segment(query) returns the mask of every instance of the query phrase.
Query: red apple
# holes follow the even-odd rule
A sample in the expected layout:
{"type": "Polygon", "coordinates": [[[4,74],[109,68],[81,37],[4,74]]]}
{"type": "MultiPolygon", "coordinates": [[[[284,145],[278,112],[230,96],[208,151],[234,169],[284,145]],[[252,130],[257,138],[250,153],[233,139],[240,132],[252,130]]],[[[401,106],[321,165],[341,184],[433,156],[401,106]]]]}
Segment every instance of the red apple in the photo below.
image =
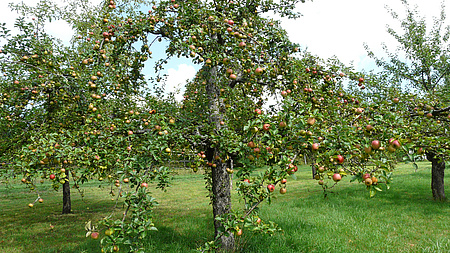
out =
{"type": "Polygon", "coordinates": [[[343,164],[344,162],[344,157],[340,155],[337,156],[337,161],[339,164],[343,164]]]}
{"type": "Polygon", "coordinates": [[[267,123],[263,125],[263,129],[264,131],[268,131],[270,128],[270,124],[267,124],[267,123]]]}
{"type": "Polygon", "coordinates": [[[55,179],[56,176],[53,174],[52,174],[48,177],[52,180],[55,179]]]}
{"type": "Polygon", "coordinates": [[[398,102],[399,104],[399,98],[394,98],[393,101],[393,103],[397,104],[398,102]]]}
{"type": "Polygon", "coordinates": [[[339,173],[335,173],[333,176],[333,180],[336,182],[340,181],[341,179],[341,175],[339,173]]]}
{"type": "Polygon", "coordinates": [[[255,148],[256,146],[256,144],[252,141],[251,141],[246,145],[251,148],[255,148]]]}
{"type": "Polygon", "coordinates": [[[272,184],[269,184],[267,187],[267,189],[270,191],[268,192],[273,192],[275,188],[276,187],[272,184]]]}
{"type": "Polygon", "coordinates": [[[92,232],[91,234],[91,238],[94,239],[98,239],[99,237],[99,233],[97,232],[92,232]]]}
{"type": "Polygon", "coordinates": [[[363,176],[363,178],[364,180],[368,178],[371,178],[371,175],[369,173],[365,173],[363,176]]]}
{"type": "Polygon", "coordinates": [[[279,182],[282,184],[286,184],[287,183],[287,179],[283,178],[285,179],[283,179],[279,182]]]}
{"type": "Polygon", "coordinates": [[[141,182],[141,187],[147,188],[148,186],[149,185],[145,182],[143,182],[142,184],[141,182]]]}
{"type": "Polygon", "coordinates": [[[371,144],[371,147],[374,149],[379,149],[381,146],[380,142],[377,140],[373,140],[371,144]]]}
{"type": "Polygon", "coordinates": [[[315,151],[319,149],[319,144],[317,143],[313,143],[312,146],[312,150],[315,151]]]}
{"type": "Polygon", "coordinates": [[[287,126],[286,122],[283,121],[279,123],[280,128],[285,128],[287,126]]]}
{"type": "Polygon", "coordinates": [[[373,130],[373,126],[371,125],[367,125],[366,128],[367,131],[369,131],[373,130]]]}
{"type": "Polygon", "coordinates": [[[359,78],[358,82],[359,80],[359,83],[363,83],[364,82],[364,78],[360,77],[362,78],[359,78]]]}
{"type": "Polygon", "coordinates": [[[259,75],[262,74],[263,70],[262,68],[256,68],[255,73],[259,75]]]}

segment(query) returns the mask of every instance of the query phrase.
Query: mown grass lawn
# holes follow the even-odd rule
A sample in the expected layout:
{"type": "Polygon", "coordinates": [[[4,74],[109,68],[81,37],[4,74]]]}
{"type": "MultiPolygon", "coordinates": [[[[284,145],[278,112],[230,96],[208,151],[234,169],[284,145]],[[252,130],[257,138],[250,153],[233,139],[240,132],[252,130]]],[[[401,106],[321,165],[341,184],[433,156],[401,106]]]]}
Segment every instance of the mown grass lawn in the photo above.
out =
{"type": "MultiPolygon", "coordinates": [[[[297,180],[288,179],[288,192],[284,195],[276,194],[271,205],[262,204],[260,216],[264,220],[269,219],[279,224],[284,231],[273,236],[261,235],[253,235],[247,230],[238,240],[238,252],[450,252],[450,202],[439,203],[432,201],[430,185],[430,163],[424,162],[419,164],[419,168],[416,173],[411,165],[401,165],[395,173],[394,183],[389,191],[379,193],[373,198],[369,198],[368,193],[363,186],[357,183],[349,183],[348,176],[324,199],[321,189],[311,177],[310,169],[306,166],[299,169],[297,180]]],[[[32,209],[26,206],[38,196],[20,184],[0,185],[0,253],[19,252],[99,252],[99,241],[85,238],[84,224],[87,220],[97,221],[112,212],[115,202],[111,201],[110,188],[106,182],[92,182],[83,186],[85,196],[83,200],[76,190],[72,188],[72,204],[73,214],[61,215],[62,194],[49,189],[39,193],[45,199],[43,204],[36,203],[32,209]]],[[[147,243],[147,252],[191,252],[208,240],[213,240],[212,213],[204,186],[203,175],[199,172],[182,171],[174,178],[172,186],[165,193],[158,190],[151,190],[160,204],[155,210],[155,223],[159,230],[152,234],[152,240],[147,243]]],[[[234,207],[239,207],[241,203],[235,198],[234,207]]],[[[450,179],[447,172],[446,181],[450,179]]]]}

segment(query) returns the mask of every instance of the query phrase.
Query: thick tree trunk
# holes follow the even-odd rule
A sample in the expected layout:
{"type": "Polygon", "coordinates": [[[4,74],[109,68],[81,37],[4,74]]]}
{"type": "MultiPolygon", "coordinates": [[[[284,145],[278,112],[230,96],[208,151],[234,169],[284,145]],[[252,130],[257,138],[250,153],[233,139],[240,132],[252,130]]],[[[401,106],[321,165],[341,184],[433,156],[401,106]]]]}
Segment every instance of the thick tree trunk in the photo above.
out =
{"type": "MultiPolygon", "coordinates": [[[[215,234],[215,238],[220,237],[221,247],[223,251],[233,251],[235,246],[235,241],[233,233],[222,234],[222,223],[214,219],[217,217],[229,213],[231,210],[231,204],[230,177],[226,170],[226,163],[222,163],[221,161],[215,160],[215,155],[220,155],[217,148],[209,148],[207,154],[208,161],[213,161],[216,165],[216,167],[212,167],[212,200],[215,234]]],[[[206,91],[209,101],[210,124],[214,127],[215,131],[219,131],[222,127],[220,123],[223,119],[223,115],[220,111],[220,97],[219,99],[220,91],[217,82],[217,67],[205,69],[210,73],[207,83],[206,91]]]]}
{"type": "Polygon", "coordinates": [[[444,181],[445,161],[443,159],[431,152],[427,152],[426,156],[428,161],[432,162],[432,178],[431,187],[434,200],[439,201],[443,201],[445,200],[444,181]]]}
{"type": "Polygon", "coordinates": [[[69,176],[69,172],[67,169],[65,173],[66,175],[66,180],[64,184],[63,185],[63,207],[62,214],[66,214],[71,213],[71,206],[70,189],[69,176]]]}

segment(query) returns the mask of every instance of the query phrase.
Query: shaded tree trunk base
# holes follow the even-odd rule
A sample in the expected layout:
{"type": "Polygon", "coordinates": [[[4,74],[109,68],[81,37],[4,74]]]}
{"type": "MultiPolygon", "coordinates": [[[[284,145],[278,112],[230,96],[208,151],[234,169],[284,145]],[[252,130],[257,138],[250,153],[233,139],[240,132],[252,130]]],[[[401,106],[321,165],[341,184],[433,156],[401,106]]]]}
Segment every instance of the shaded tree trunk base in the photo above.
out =
{"type": "Polygon", "coordinates": [[[67,169],[65,173],[66,175],[66,180],[64,184],[63,185],[63,207],[62,214],[68,214],[72,212],[71,205],[70,187],[69,178],[69,172],[67,169]]]}
{"type": "Polygon", "coordinates": [[[445,162],[442,158],[438,157],[433,153],[427,153],[426,155],[428,160],[433,163],[432,164],[432,177],[431,186],[433,198],[436,201],[444,201],[446,200],[445,193],[444,180],[445,162]]]}

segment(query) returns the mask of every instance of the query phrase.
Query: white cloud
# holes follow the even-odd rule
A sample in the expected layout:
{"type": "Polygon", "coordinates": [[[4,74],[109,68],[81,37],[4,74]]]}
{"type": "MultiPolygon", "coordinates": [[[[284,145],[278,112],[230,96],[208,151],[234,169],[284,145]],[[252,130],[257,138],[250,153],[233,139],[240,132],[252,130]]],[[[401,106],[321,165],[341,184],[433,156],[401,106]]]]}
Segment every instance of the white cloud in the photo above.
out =
{"type": "MultiPolygon", "coordinates": [[[[362,43],[367,43],[371,49],[378,53],[382,53],[381,43],[385,42],[390,48],[395,49],[396,45],[396,41],[386,32],[386,25],[390,24],[393,28],[398,27],[397,23],[392,18],[385,8],[386,4],[393,9],[402,17],[404,16],[404,7],[399,0],[342,0],[338,1],[334,0],[320,0],[297,5],[297,9],[304,15],[296,20],[283,20],[282,26],[287,30],[291,40],[300,44],[303,48],[307,47],[309,51],[323,58],[327,58],[336,56],[346,64],[353,62],[357,70],[366,69],[373,66],[373,61],[368,58],[362,43]]],[[[411,6],[418,5],[419,14],[426,17],[430,24],[432,16],[439,16],[440,12],[440,5],[441,1],[431,1],[409,0],[411,6]]],[[[450,13],[450,6],[446,6],[447,13],[450,13]]]]}
{"type": "Polygon", "coordinates": [[[166,88],[165,92],[167,93],[171,92],[175,93],[175,97],[177,101],[181,101],[183,98],[183,93],[185,89],[186,80],[190,80],[193,79],[197,71],[196,70],[193,65],[184,64],[180,64],[177,69],[171,68],[167,69],[168,79],[167,77],[166,84],[166,88]]]}

